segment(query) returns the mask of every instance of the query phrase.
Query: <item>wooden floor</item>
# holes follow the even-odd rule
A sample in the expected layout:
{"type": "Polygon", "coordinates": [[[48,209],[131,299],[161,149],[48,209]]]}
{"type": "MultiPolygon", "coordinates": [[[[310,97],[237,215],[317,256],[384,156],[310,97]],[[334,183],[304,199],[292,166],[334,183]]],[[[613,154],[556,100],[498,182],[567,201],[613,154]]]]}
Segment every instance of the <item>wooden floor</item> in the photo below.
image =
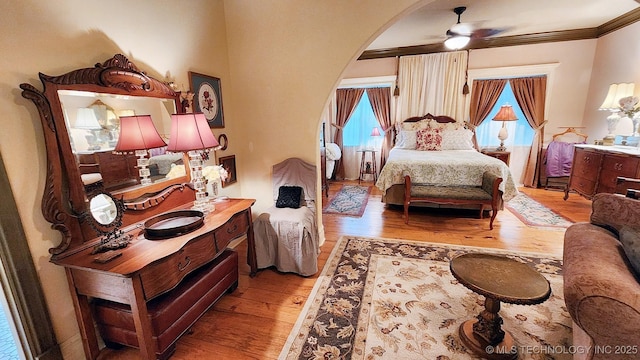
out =
{"type": "MultiPolygon", "coordinates": [[[[248,277],[249,267],[241,261],[239,287],[234,293],[225,296],[211,309],[178,341],[176,351],[171,359],[276,359],[280,352],[315,282],[317,275],[306,278],[292,274],[282,274],[270,269],[261,270],[255,278],[248,277]]],[[[401,207],[388,207],[381,202],[381,194],[374,186],[365,213],[359,218],[324,214],[323,219],[326,240],[321,249],[319,268],[323,267],[337,240],[344,235],[355,235],[405,239],[492,248],[547,253],[561,256],[562,250],[564,229],[543,229],[526,226],[508,210],[499,211],[492,231],[488,229],[488,219],[477,219],[477,211],[447,211],[432,209],[412,209],[410,213],[410,226],[404,224],[401,207]]],[[[522,192],[574,222],[588,221],[592,203],[573,193],[566,202],[561,191],[523,188],[522,192]]],[[[134,349],[122,349],[117,351],[104,349],[99,359],[138,359],[138,351],[134,349]]],[[[329,199],[339,190],[343,183],[335,182],[330,184],[329,199]]],[[[237,247],[241,259],[246,259],[246,241],[237,247]]]]}

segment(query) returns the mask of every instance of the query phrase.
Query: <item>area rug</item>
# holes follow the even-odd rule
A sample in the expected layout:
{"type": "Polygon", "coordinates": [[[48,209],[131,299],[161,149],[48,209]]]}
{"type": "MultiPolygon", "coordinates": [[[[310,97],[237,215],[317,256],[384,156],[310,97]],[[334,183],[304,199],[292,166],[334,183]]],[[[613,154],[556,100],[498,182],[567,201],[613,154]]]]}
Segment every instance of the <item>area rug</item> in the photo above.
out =
{"type": "Polygon", "coordinates": [[[370,186],[347,185],[343,185],[339,192],[334,196],[323,210],[323,214],[335,214],[359,217],[364,213],[368,200],[369,194],[371,190],[370,186]]]}
{"type": "Polygon", "coordinates": [[[509,201],[505,203],[505,207],[510,211],[524,223],[529,226],[538,227],[553,227],[566,228],[572,224],[572,222],[543,205],[534,200],[522,192],[521,193],[509,201]]]}
{"type": "Polygon", "coordinates": [[[466,320],[474,318],[483,309],[484,299],[457,282],[449,271],[449,260],[464,253],[475,252],[502,254],[532,266],[549,280],[552,290],[552,296],[542,304],[530,306],[503,303],[500,312],[504,322],[503,328],[509,331],[517,341],[521,359],[571,359],[571,320],[564,306],[562,287],[562,265],[560,259],[548,258],[540,254],[507,252],[487,249],[401,240],[347,236],[340,239],[336,245],[314,287],[278,359],[356,359],[360,360],[389,359],[427,359],[432,360],[477,359],[460,341],[457,328],[466,320]]]}

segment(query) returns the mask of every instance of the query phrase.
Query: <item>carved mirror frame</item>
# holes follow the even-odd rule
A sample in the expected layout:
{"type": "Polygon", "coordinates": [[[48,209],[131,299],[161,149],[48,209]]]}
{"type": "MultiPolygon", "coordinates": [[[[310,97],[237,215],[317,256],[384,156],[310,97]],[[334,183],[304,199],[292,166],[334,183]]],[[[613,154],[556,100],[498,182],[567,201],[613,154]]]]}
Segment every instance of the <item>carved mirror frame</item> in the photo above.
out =
{"type": "MultiPolygon", "coordinates": [[[[59,76],[51,76],[39,73],[44,90],[40,91],[28,83],[21,84],[22,96],[32,101],[36,105],[42,122],[47,154],[47,172],[46,183],[42,201],[42,211],[46,220],[52,223],[52,227],[62,233],[62,240],[59,245],[49,250],[52,260],[70,255],[91,246],[96,241],[96,232],[82,219],[88,213],[90,197],[94,191],[83,184],[78,163],[73,151],[60,97],[59,90],[69,90],[137,97],[144,97],[173,100],[177,112],[183,111],[180,99],[180,94],[162,82],[147,75],[120,53],[111,58],[90,68],[77,69],[59,76]]],[[[169,205],[160,206],[173,192],[182,192],[190,180],[188,175],[176,178],[169,182],[154,184],[132,191],[128,194],[119,192],[117,196],[124,200],[124,209],[135,212],[157,206],[160,212],[169,205]]],[[[142,214],[125,215],[124,225],[138,221],[142,214]]]]}

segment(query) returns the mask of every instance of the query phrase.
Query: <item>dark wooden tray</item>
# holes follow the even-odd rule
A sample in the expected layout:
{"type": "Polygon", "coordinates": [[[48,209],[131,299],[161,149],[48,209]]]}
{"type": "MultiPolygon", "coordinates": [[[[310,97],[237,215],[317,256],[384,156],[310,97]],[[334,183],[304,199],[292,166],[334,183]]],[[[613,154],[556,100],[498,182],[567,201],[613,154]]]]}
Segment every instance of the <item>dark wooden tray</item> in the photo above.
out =
{"type": "Polygon", "coordinates": [[[196,210],[179,210],[160,214],[144,222],[144,232],[145,238],[152,240],[158,240],[170,238],[186,234],[200,228],[204,223],[204,213],[196,210]]]}

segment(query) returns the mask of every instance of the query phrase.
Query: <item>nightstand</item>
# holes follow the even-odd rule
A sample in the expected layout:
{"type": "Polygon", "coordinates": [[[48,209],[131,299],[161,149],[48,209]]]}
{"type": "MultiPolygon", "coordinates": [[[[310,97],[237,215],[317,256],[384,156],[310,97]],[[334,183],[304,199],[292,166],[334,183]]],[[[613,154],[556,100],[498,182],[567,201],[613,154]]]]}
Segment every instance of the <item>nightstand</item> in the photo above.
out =
{"type": "Polygon", "coordinates": [[[507,165],[509,165],[510,156],[510,152],[506,151],[500,151],[485,149],[481,151],[481,152],[486,155],[496,158],[502,161],[507,165]]]}

